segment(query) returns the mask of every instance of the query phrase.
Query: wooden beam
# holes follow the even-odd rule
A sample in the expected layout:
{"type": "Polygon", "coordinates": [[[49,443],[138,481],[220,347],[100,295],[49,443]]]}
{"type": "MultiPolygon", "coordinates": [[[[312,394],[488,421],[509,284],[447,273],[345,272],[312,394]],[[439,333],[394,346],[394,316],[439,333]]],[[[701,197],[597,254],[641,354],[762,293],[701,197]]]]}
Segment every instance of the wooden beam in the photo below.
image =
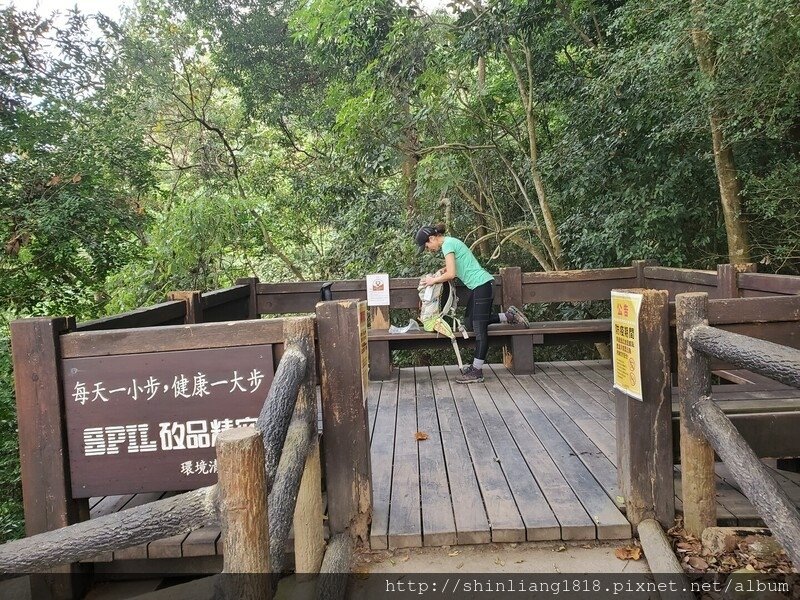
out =
{"type": "MultiPolygon", "coordinates": [[[[61,359],[58,337],[68,329],[68,318],[34,318],[14,321],[10,324],[11,342],[18,424],[22,487],[26,534],[30,536],[65,527],[89,518],[88,501],[72,500],[64,402],[59,364],[61,359]]],[[[33,585],[42,585],[55,600],[71,598],[81,592],[77,575],[82,569],[77,565],[55,568],[53,577],[37,578],[33,585]]]]}
{"type": "Polygon", "coordinates": [[[184,324],[203,323],[203,307],[201,301],[201,291],[173,291],[168,294],[168,299],[176,301],[181,301],[185,303],[185,309],[184,324]]]}
{"type": "Polygon", "coordinates": [[[672,526],[674,518],[674,497],[671,422],[671,382],[669,362],[668,292],[661,290],[638,290],[626,290],[642,295],[638,324],[640,340],[638,362],[640,366],[642,397],[641,402],[615,389],[617,413],[617,460],[619,484],[625,500],[626,516],[634,527],[644,519],[655,518],[665,527],[672,526]]]}
{"type": "Polygon", "coordinates": [[[371,479],[369,445],[369,432],[366,399],[368,372],[368,342],[366,338],[366,303],[352,300],[321,302],[316,306],[321,374],[321,391],[323,415],[323,439],[328,497],[329,526],[332,536],[348,531],[366,542],[371,514],[371,479]]]}
{"type": "Polygon", "coordinates": [[[206,323],[195,325],[188,325],[150,327],[146,329],[119,329],[111,331],[96,331],[71,333],[61,336],[60,341],[62,358],[76,358],[94,356],[101,356],[209,348],[224,348],[232,345],[241,346],[256,345],[283,342],[283,321],[279,319],[222,323],[206,323]]]}

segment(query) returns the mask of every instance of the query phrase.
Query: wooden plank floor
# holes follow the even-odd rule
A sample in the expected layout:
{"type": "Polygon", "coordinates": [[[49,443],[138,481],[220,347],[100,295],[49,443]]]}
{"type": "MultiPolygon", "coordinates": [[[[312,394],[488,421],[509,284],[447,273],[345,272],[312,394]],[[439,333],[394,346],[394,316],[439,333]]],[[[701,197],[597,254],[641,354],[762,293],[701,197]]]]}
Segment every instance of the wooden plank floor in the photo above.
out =
{"type": "MultiPolygon", "coordinates": [[[[394,379],[369,383],[368,397],[373,493],[373,517],[370,542],[373,548],[428,546],[540,540],[620,539],[631,537],[630,526],[616,504],[619,496],[616,479],[615,405],[608,395],[611,384],[611,367],[609,361],[538,362],[535,375],[516,376],[502,366],[487,366],[484,384],[456,385],[457,368],[439,366],[398,369],[394,379]],[[428,437],[417,441],[418,432],[428,437]]],[[[197,531],[95,557],[91,562],[209,556],[222,554],[219,527],[205,527],[197,531]]],[[[721,404],[739,411],[758,411],[765,400],[779,408],[782,397],[788,409],[798,410],[800,391],[737,371],[728,374],[743,383],[714,386],[714,394],[721,404]]],[[[717,508],[720,525],[759,525],[763,523],[723,464],[717,465],[717,508]]],[[[170,493],[151,493],[90,499],[91,518],[150,502],[170,493]]],[[[772,468],[772,473],[793,501],[800,505],[800,475],[772,468]]],[[[675,468],[676,508],[680,512],[680,466],[675,468]]]]}
{"type": "MultiPolygon", "coordinates": [[[[373,549],[534,540],[621,539],[631,537],[631,527],[617,506],[615,405],[609,397],[612,375],[610,361],[537,362],[534,375],[514,375],[502,366],[486,366],[484,384],[456,385],[457,368],[440,366],[397,369],[393,380],[370,383],[368,400],[373,478],[373,519],[370,540],[373,549]]],[[[717,467],[717,502],[720,525],[763,524],[723,464],[717,467]]],[[[778,397],[799,398],[798,391],[735,372],[739,385],[714,386],[719,399],[746,409],[745,404],[778,397]]],[[[772,470],[791,498],[800,504],[800,475],[772,470]]],[[[680,513],[680,467],[676,467],[676,506],[680,513]]]]}

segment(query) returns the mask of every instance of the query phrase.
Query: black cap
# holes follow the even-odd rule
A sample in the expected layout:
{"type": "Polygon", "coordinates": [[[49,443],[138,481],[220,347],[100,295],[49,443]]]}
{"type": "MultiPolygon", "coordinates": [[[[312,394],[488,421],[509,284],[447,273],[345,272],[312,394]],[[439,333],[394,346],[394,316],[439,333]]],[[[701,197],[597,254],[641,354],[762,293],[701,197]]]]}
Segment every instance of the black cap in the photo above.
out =
{"type": "Polygon", "coordinates": [[[429,240],[430,236],[436,234],[437,232],[436,228],[431,226],[422,226],[417,232],[415,236],[415,243],[420,247],[420,252],[424,251],[426,242],[429,240]]]}

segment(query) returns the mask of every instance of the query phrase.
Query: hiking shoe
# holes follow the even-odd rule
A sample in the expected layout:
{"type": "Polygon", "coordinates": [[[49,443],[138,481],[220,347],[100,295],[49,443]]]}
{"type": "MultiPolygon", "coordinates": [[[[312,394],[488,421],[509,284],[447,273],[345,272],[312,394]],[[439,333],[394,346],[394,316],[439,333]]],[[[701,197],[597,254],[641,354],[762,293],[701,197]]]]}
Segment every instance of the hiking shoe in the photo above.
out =
{"type": "Polygon", "coordinates": [[[509,324],[516,325],[522,325],[526,328],[530,328],[530,324],[523,312],[514,306],[509,306],[506,312],[506,316],[509,324]]]}
{"type": "Polygon", "coordinates": [[[474,367],[470,366],[466,372],[456,377],[456,382],[461,384],[478,383],[483,382],[484,378],[482,373],[482,369],[475,369],[474,367]]]}

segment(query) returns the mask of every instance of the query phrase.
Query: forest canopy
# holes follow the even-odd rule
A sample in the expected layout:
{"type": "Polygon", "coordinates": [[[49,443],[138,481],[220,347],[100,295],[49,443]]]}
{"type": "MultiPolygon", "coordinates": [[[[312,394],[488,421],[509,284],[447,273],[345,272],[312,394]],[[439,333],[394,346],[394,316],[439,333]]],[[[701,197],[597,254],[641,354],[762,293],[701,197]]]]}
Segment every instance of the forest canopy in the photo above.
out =
{"type": "MultiPolygon", "coordinates": [[[[471,246],[490,271],[514,264],[528,271],[622,266],[636,259],[655,259],[664,265],[712,269],[716,263],[758,263],[760,272],[800,273],[800,5],[794,0],[456,0],[433,11],[395,0],[141,0],[128,6],[119,22],[74,11],[51,15],[15,8],[0,9],[0,327],[21,316],[71,314],[82,320],[161,301],[169,290],[209,290],[253,274],[264,281],[360,278],[373,271],[408,277],[425,271],[425,262],[415,252],[411,234],[422,224],[441,221],[471,246]]],[[[0,354],[0,440],[13,446],[15,420],[6,346],[0,354]]],[[[20,533],[6,518],[8,508],[0,504],[3,537],[20,533]]]]}

